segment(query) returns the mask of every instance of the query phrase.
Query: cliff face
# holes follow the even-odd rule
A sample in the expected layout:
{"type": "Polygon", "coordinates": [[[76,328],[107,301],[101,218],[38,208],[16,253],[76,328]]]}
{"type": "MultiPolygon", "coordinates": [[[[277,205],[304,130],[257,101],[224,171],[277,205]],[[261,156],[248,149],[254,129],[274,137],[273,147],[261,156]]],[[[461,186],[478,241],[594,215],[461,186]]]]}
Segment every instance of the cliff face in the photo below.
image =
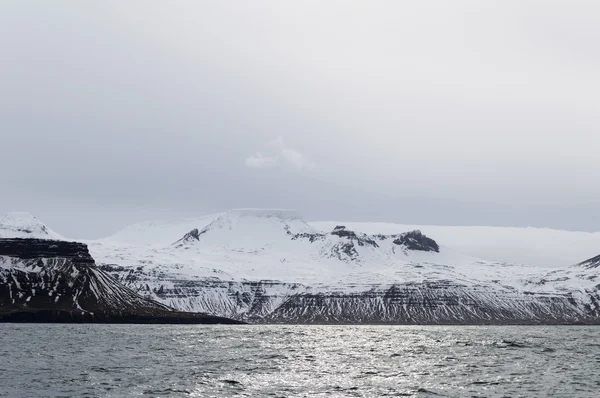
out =
{"type": "Polygon", "coordinates": [[[69,261],[73,263],[84,264],[94,264],[94,260],[90,254],[87,245],[81,243],[56,240],[17,238],[11,239],[0,239],[0,256],[10,257],[25,260],[49,258],[61,258],[69,261]]]}
{"type": "Polygon", "coordinates": [[[574,324],[581,323],[600,324],[600,311],[597,294],[591,292],[587,295],[537,293],[487,285],[465,285],[452,281],[438,281],[370,286],[366,284],[356,285],[320,286],[270,281],[175,280],[169,279],[157,281],[140,271],[136,277],[131,274],[122,280],[141,294],[158,300],[180,310],[195,311],[201,310],[252,323],[373,323],[398,324],[574,324]]]}
{"type": "Polygon", "coordinates": [[[600,323],[596,313],[592,313],[567,296],[530,296],[500,289],[496,289],[489,291],[484,288],[462,286],[450,283],[416,284],[394,285],[362,292],[350,293],[329,292],[312,294],[306,293],[293,296],[261,321],[273,322],[312,323],[325,323],[329,322],[346,323],[421,324],[444,325],[502,324],[545,324],[600,323]]]}
{"type": "Polygon", "coordinates": [[[38,239],[0,239],[0,321],[77,322],[142,322],[165,323],[205,323],[228,322],[226,320],[204,315],[182,313],[157,302],[141,296],[116,281],[112,277],[96,267],[86,245],[81,243],[38,239]]]}

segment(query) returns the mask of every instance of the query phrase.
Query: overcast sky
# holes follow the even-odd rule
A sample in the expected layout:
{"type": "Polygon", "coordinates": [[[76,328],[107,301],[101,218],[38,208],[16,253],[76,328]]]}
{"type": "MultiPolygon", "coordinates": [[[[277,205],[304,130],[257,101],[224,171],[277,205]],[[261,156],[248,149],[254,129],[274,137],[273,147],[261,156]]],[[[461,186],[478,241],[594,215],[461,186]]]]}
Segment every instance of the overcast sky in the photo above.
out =
{"type": "Polygon", "coordinates": [[[0,6],[0,212],[28,210],[64,236],[87,238],[104,236],[136,221],[198,215],[239,207],[299,208],[309,220],[383,221],[418,224],[531,226],[600,231],[600,4],[596,1],[425,1],[161,1],[33,2],[2,0],[0,6]]]}

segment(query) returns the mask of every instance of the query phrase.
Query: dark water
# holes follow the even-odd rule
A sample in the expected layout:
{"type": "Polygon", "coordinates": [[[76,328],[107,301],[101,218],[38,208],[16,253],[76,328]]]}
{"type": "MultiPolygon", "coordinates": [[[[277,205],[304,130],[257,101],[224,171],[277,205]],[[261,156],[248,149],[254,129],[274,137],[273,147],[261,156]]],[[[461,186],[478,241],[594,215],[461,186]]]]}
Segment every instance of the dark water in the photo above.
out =
{"type": "Polygon", "coordinates": [[[172,326],[100,325],[32,325],[0,324],[0,396],[15,397],[124,397],[129,396],[168,397],[226,397],[237,396],[260,397],[325,397],[338,396],[361,397],[399,396],[432,397],[442,396],[459,397],[600,397],[600,328],[586,327],[424,327],[372,326],[172,326]]]}

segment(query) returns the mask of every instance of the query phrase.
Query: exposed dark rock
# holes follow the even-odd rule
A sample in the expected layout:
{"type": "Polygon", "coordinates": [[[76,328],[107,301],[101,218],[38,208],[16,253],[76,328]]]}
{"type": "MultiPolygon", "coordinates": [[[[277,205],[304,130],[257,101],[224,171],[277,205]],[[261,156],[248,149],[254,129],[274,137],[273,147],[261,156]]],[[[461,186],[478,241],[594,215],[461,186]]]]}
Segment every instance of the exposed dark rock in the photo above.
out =
{"type": "Polygon", "coordinates": [[[291,240],[306,239],[311,243],[324,240],[325,240],[327,236],[337,236],[345,239],[334,243],[327,252],[322,254],[329,257],[337,258],[342,261],[353,261],[359,259],[359,254],[355,246],[365,246],[380,247],[375,241],[365,234],[358,234],[352,230],[347,230],[345,226],[336,226],[330,234],[312,233],[305,233],[295,234],[291,240]]]}
{"type": "Polygon", "coordinates": [[[584,267],[587,268],[598,268],[600,265],[600,255],[597,256],[580,263],[579,265],[584,267]]]}
{"type": "Polygon", "coordinates": [[[355,232],[350,230],[347,230],[345,226],[336,226],[332,232],[330,233],[333,235],[350,238],[350,239],[355,238],[353,239],[357,238],[357,236],[355,232]]]}
{"type": "Polygon", "coordinates": [[[416,230],[395,236],[393,243],[397,245],[401,245],[405,247],[409,250],[423,251],[430,252],[439,252],[439,247],[435,240],[431,239],[424,235],[420,231],[416,230]]]}
{"type": "Polygon", "coordinates": [[[352,243],[346,243],[338,246],[339,252],[344,254],[351,259],[355,259],[358,257],[358,253],[356,249],[352,243]]]}
{"type": "Polygon", "coordinates": [[[371,235],[371,238],[374,239],[381,241],[390,238],[390,236],[388,235],[378,234],[374,234],[376,235],[371,235]]]}
{"type": "Polygon", "coordinates": [[[28,239],[14,238],[12,239],[0,239],[0,255],[25,259],[46,258],[59,257],[67,259],[75,263],[82,264],[93,264],[94,260],[89,253],[87,245],[76,242],[58,241],[38,239],[28,239]]]}
{"type": "Polygon", "coordinates": [[[187,243],[198,241],[200,240],[200,235],[206,233],[206,228],[201,231],[198,230],[198,229],[194,229],[189,232],[185,234],[182,238],[175,242],[174,245],[179,246],[181,246],[187,243]]]}
{"type": "Polygon", "coordinates": [[[324,234],[314,233],[298,233],[300,234],[295,234],[292,238],[292,240],[305,239],[309,240],[310,244],[320,240],[324,240],[325,239],[325,235],[324,234]]]}
{"type": "Polygon", "coordinates": [[[199,240],[199,230],[197,229],[193,229],[185,235],[184,234],[184,239],[192,239],[199,240]]]}
{"type": "Polygon", "coordinates": [[[366,235],[363,234],[359,235],[356,232],[349,230],[344,226],[336,226],[330,234],[341,237],[346,238],[354,242],[360,246],[365,246],[367,245],[375,247],[379,247],[379,245],[372,239],[366,235]]]}

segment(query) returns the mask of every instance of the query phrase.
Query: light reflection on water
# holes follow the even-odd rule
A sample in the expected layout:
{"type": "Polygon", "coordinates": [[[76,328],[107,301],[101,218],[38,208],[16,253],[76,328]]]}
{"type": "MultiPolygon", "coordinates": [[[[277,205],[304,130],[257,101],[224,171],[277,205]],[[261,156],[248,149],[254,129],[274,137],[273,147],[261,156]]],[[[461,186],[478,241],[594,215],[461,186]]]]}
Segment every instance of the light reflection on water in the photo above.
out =
{"type": "Polygon", "coordinates": [[[17,397],[99,396],[108,397],[139,396],[205,397],[256,396],[286,397],[349,396],[365,397],[390,396],[451,396],[596,397],[600,384],[600,377],[596,369],[600,359],[600,329],[592,327],[448,327],[384,326],[254,326],[42,325],[0,324],[0,396],[17,397]]]}

